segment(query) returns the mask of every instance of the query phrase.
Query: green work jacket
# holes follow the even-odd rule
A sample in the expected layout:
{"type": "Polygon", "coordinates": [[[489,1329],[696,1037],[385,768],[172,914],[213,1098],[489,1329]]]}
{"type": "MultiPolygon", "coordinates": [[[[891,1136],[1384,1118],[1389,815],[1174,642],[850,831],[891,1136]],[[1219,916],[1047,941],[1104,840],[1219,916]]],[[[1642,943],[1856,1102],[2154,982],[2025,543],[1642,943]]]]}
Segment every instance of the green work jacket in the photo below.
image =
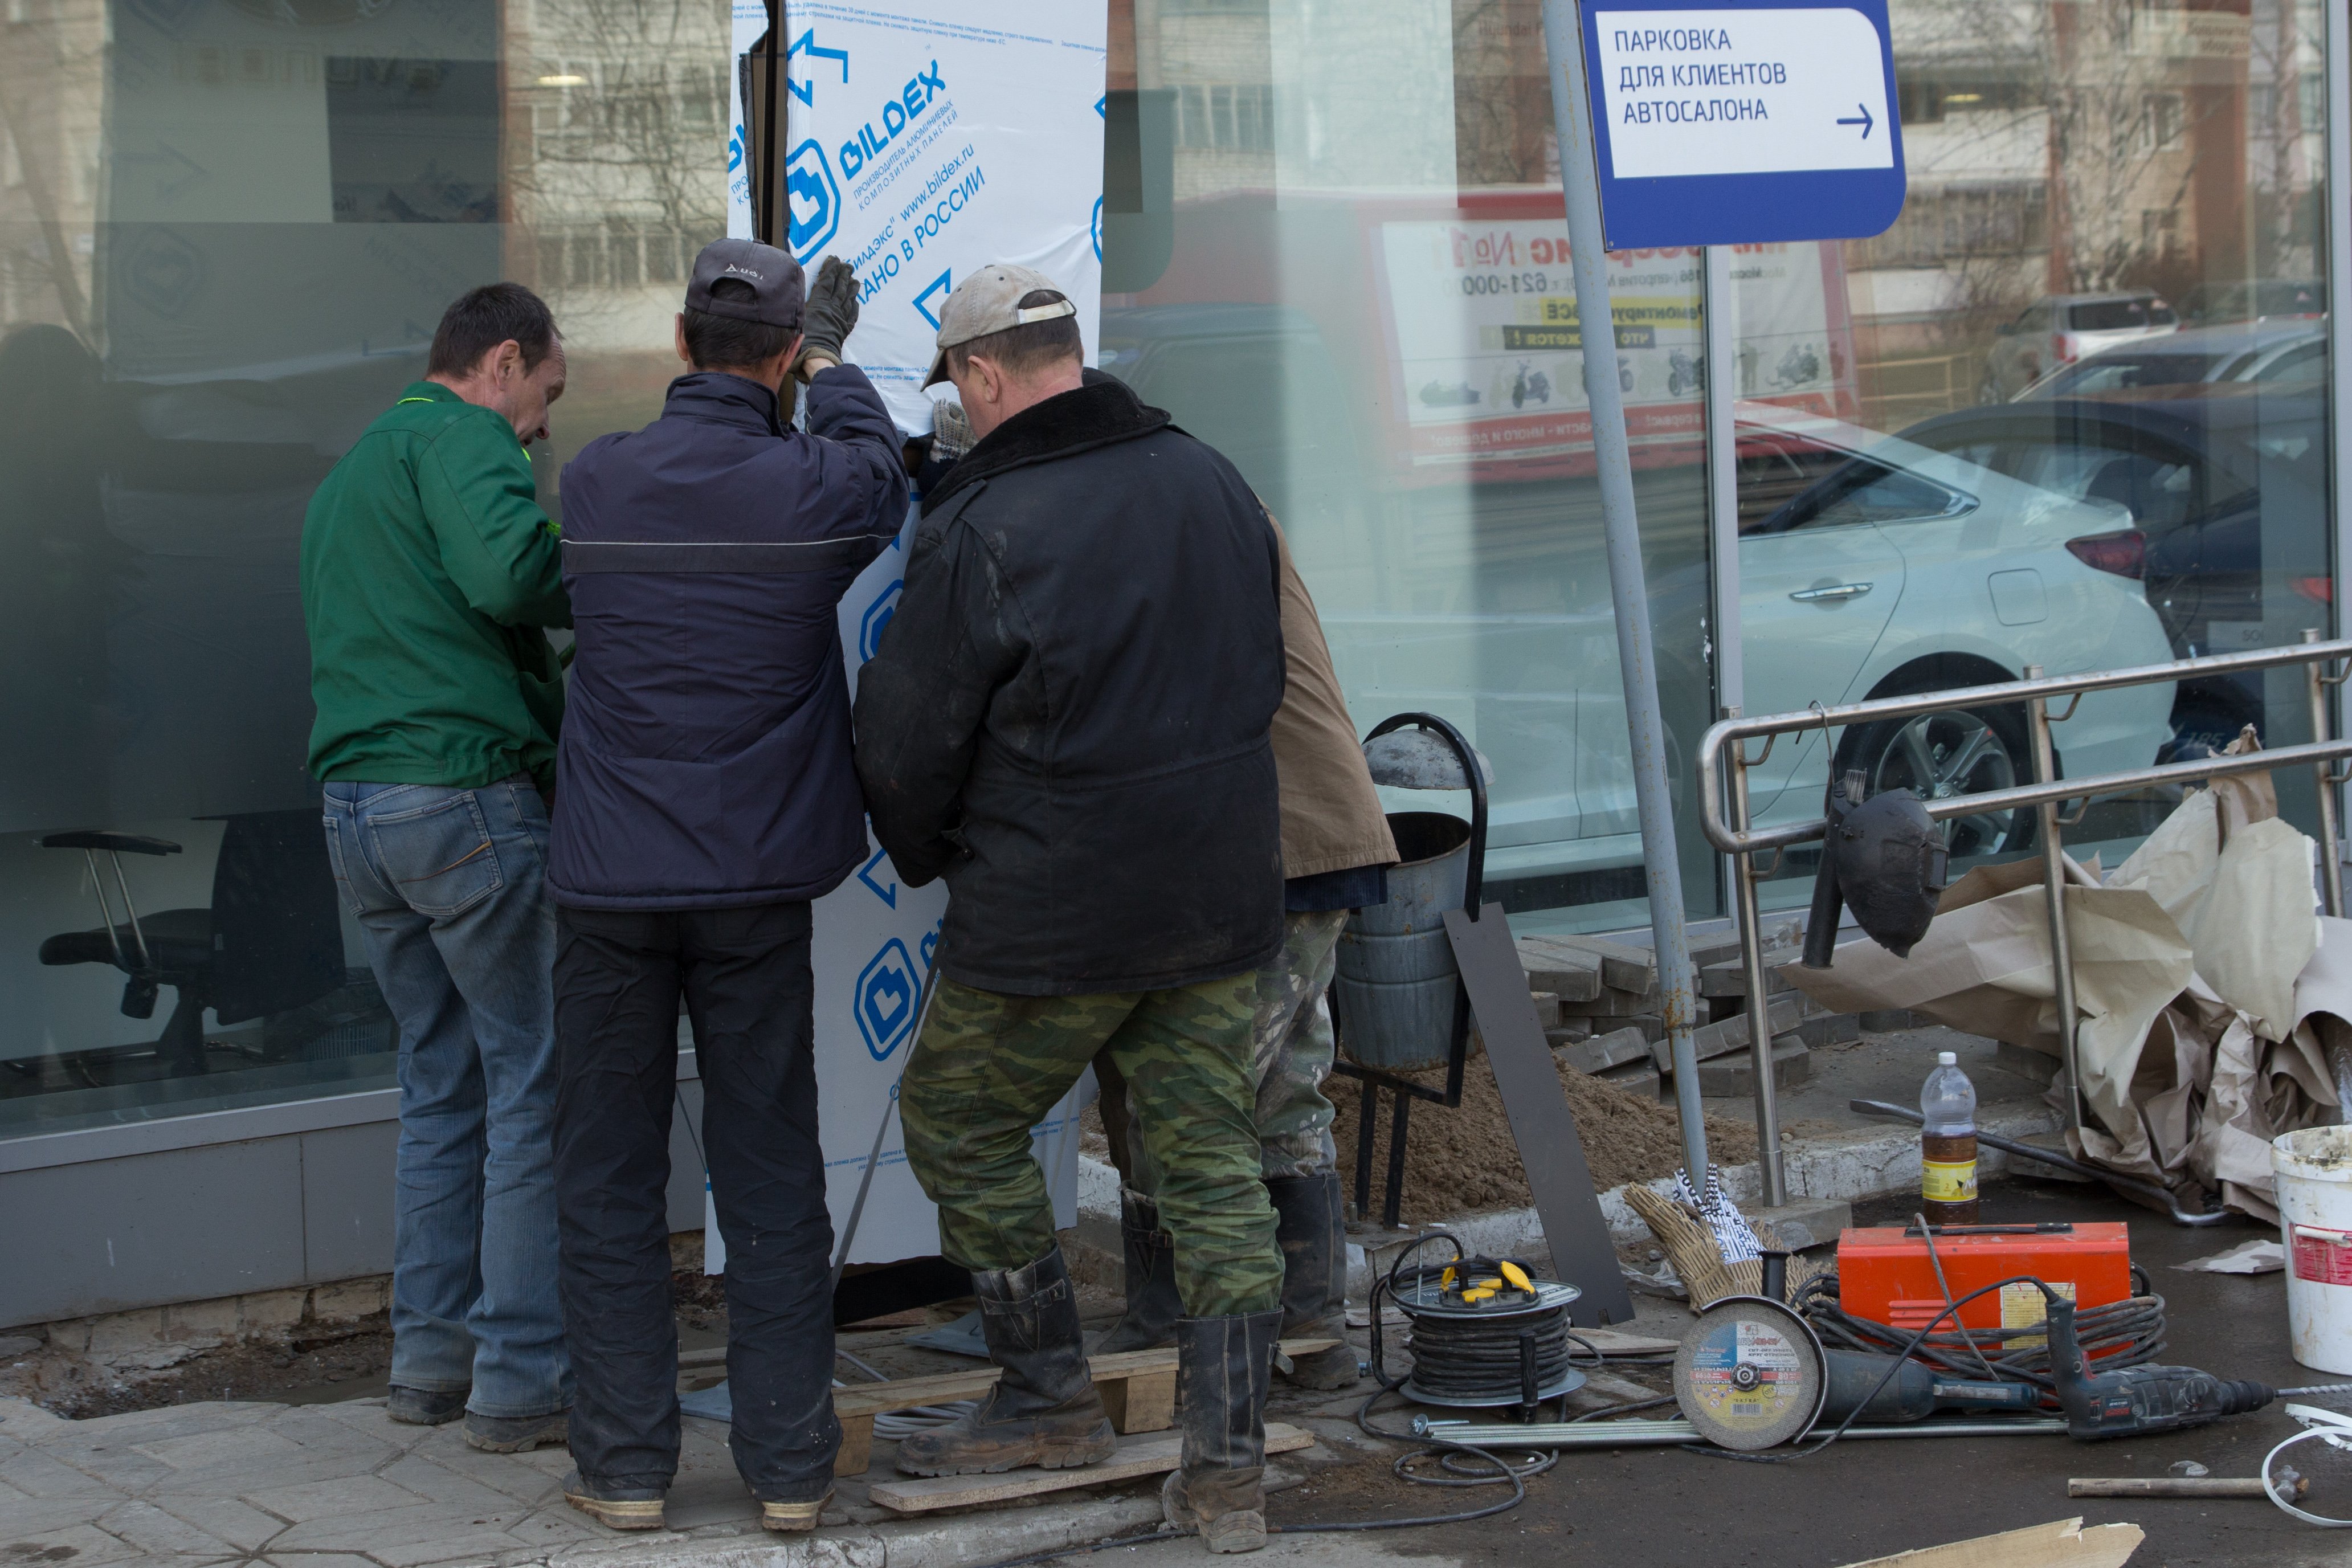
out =
{"type": "Polygon", "coordinates": [[[570,626],[557,529],[539,505],[530,460],[509,421],[436,384],[418,382],[373,424],[323,480],[309,505],[301,542],[300,576],[317,713],[310,745],[310,769],[321,780],[476,787],[527,772],[542,789],[551,788],[564,690],[560,665],[542,628],[570,626]]]}

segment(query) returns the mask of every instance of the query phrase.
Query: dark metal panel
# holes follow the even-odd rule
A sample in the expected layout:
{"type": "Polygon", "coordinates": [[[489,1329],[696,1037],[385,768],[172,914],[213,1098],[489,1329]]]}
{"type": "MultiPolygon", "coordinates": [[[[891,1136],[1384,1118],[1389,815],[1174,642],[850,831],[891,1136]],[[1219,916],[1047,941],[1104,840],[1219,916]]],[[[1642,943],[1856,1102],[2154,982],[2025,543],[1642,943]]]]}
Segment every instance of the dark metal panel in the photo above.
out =
{"type": "Polygon", "coordinates": [[[394,1169],[398,1123],[382,1122],[302,1134],[301,1139],[303,1227],[306,1280],[317,1282],[386,1273],[393,1268],[394,1169]]]}
{"type": "Polygon", "coordinates": [[[1634,1316],[1630,1297],[1548,1043],[1502,906],[1489,902],[1474,923],[1464,910],[1446,910],[1444,923],[1478,1025],[1552,1258],[1554,1273],[1583,1293],[1570,1310],[1572,1321],[1583,1326],[1628,1321],[1634,1316]]]}
{"type": "Polygon", "coordinates": [[[673,1232],[702,1230],[705,1223],[705,1169],[698,1143],[702,1123],[704,1085],[698,1079],[682,1079],[677,1083],[676,1107],[673,1112],[670,1144],[671,1174],[667,1194],[669,1227],[673,1232]]]}
{"type": "Polygon", "coordinates": [[[0,1324],[14,1325],[296,1286],[304,1283],[300,1158],[298,1140],[283,1137],[0,1174],[0,1227],[7,1263],[0,1267],[0,1324]]]}

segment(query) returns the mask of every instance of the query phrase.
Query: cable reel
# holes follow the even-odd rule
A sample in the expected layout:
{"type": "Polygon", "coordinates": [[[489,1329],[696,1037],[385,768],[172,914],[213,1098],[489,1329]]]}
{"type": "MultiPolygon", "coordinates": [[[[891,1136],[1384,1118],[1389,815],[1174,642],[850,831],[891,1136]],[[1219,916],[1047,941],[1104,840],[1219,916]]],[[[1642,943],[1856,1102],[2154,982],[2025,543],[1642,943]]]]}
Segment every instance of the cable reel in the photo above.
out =
{"type": "Polygon", "coordinates": [[[1457,1247],[1454,1260],[1443,1266],[1424,1264],[1409,1272],[1391,1271],[1386,1292],[1409,1321],[1407,1344],[1414,1367],[1400,1390],[1407,1397],[1424,1404],[1463,1407],[1517,1406],[1530,1416],[1539,1404],[1582,1387],[1587,1374],[1572,1365],[1567,1309],[1581,1296],[1577,1287],[1536,1278],[1517,1259],[1463,1256],[1454,1237],[1444,1236],[1457,1247]]]}

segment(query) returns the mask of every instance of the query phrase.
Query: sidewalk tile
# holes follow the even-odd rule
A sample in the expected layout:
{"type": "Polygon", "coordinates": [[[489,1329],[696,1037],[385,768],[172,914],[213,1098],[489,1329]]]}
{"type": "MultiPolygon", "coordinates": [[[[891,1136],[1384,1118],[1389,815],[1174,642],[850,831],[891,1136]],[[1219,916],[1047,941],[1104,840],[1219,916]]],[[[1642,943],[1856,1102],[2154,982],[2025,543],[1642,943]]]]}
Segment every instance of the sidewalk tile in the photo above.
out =
{"type": "MultiPolygon", "coordinates": [[[[545,1500],[539,1496],[519,1498],[514,1493],[485,1485],[421,1456],[411,1453],[375,1471],[377,1476],[407,1490],[451,1508],[484,1511],[510,1510],[518,1500],[533,1504],[545,1500]]],[[[516,1466],[519,1475],[539,1480],[538,1473],[516,1466]]],[[[548,1489],[542,1484],[539,1489],[543,1494],[548,1489]]]]}
{"type": "MultiPolygon", "coordinates": [[[[561,1472],[530,1463],[529,1456],[499,1456],[476,1451],[460,1447],[457,1450],[412,1454],[399,1463],[427,1463],[479,1485],[498,1490],[507,1498],[534,1506],[560,1500],[561,1472]]],[[[569,1456],[559,1449],[557,1454],[570,1468],[569,1456]]],[[[392,1467],[380,1473],[393,1474],[392,1467]]]]}
{"type": "Polygon", "coordinates": [[[71,1424],[22,1396],[0,1397],[0,1434],[26,1442],[41,1442],[71,1424]]]}
{"type": "Polygon", "coordinates": [[[172,1514],[245,1552],[259,1548],[288,1528],[289,1521],[265,1512],[237,1499],[213,1497],[181,1497],[163,1500],[157,1504],[172,1514]]]}
{"type": "Polygon", "coordinates": [[[35,1564],[71,1562],[75,1568],[92,1568],[98,1564],[131,1561],[142,1555],[138,1549],[85,1522],[9,1542],[5,1552],[12,1562],[35,1564]]]}
{"type": "Polygon", "coordinates": [[[336,1553],[299,1553],[273,1554],[260,1560],[270,1568],[377,1568],[369,1559],[358,1555],[336,1553]]]}
{"type": "MultiPolygon", "coordinates": [[[[271,1544],[272,1554],[306,1551],[361,1552],[388,1563],[391,1552],[404,1552],[410,1562],[430,1562],[458,1554],[455,1548],[436,1557],[439,1542],[495,1535],[525,1517],[529,1510],[519,1509],[495,1513],[454,1512],[421,1500],[406,1507],[312,1520],[295,1525],[271,1544]]],[[[501,1539],[495,1549],[504,1549],[512,1543],[501,1539]]]]}
{"type": "Polygon", "coordinates": [[[95,1521],[100,1529],[145,1552],[158,1556],[173,1554],[213,1558],[235,1557],[242,1554],[236,1546],[152,1504],[131,1500],[100,1515],[95,1521]]]}
{"type": "Polygon", "coordinates": [[[270,1422],[267,1429],[271,1435],[296,1443],[310,1454],[346,1457],[367,1468],[382,1463],[414,1446],[394,1437],[391,1432],[367,1432],[352,1425],[316,1414],[311,1408],[301,1407],[270,1422]]]}
{"type": "Polygon", "coordinates": [[[39,1498],[120,1496],[115,1489],[50,1454],[38,1450],[24,1450],[0,1463],[0,1481],[29,1496],[39,1498]]]}
{"type": "Polygon", "coordinates": [[[133,1443],[132,1449],[179,1472],[211,1471],[250,1467],[260,1476],[301,1456],[298,1444],[267,1430],[239,1426],[133,1443]]]}
{"type": "Polygon", "coordinates": [[[26,1557],[20,1543],[87,1522],[98,1510],[89,1499],[50,1499],[0,1502],[0,1561],[16,1562],[26,1557]]]}
{"type": "MultiPolygon", "coordinates": [[[[382,1477],[362,1473],[289,1485],[248,1487],[240,1489],[240,1500],[298,1524],[358,1514],[413,1510],[427,1500],[382,1477]]],[[[260,1482],[270,1479],[266,1474],[252,1478],[260,1482]]]]}

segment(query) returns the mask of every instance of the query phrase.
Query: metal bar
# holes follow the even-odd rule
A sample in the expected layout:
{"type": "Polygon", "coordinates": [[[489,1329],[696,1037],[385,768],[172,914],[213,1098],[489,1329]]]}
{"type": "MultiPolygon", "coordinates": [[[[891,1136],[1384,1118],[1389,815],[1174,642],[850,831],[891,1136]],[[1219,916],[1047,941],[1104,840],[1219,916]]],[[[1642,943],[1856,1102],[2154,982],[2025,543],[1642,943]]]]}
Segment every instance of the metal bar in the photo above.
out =
{"type": "MultiPolygon", "coordinates": [[[[2315,766],[2319,831],[2319,856],[2324,911],[2329,916],[2342,918],[2345,909],[2336,795],[2330,767],[2324,763],[2315,766]]],[[[2314,742],[2328,740],[2331,731],[2326,686],[2320,663],[2313,662],[2305,666],[2314,742]]],[[[2305,645],[2316,643],[2320,638],[2316,629],[2305,628],[2301,638],[2305,645]]]]}
{"type": "MultiPolygon", "coordinates": [[[[2057,802],[2046,801],[2037,804],[2040,847],[2053,951],[2054,999],[2070,1128],[2079,1132],[2083,1125],[2080,1079],[2076,1052],[2076,1000],[2066,908],[2066,879],[2057,802]]],[[[2054,783],[2057,773],[2045,698],[2036,695],[2026,702],[2032,761],[2037,784],[2054,783]]],[[[2039,679],[2043,672],[2040,665],[2028,665],[2024,672],[2028,682],[2039,679]]]]}
{"type": "MultiPolygon", "coordinates": [[[[1769,996],[1762,953],[1759,893],[1752,856],[1734,854],[1730,863],[1748,997],[1751,1059],[1763,1204],[1776,1207],[1787,1202],[1780,1144],[1776,1086],[1773,1080],[1769,996]]],[[[1745,833],[1750,823],[1750,801],[1745,742],[1734,745],[1729,776],[1730,805],[1735,828],[1745,833]]],[[[1727,716],[1737,717],[1738,709],[1727,709],[1727,716]]]]}
{"type": "Polygon", "coordinates": [[[2034,694],[2049,697],[2296,665],[2316,659],[2332,660],[2352,657],[2352,638],[2322,643],[2289,645],[2102,671],[1952,688],[1940,690],[1717,722],[1702,737],[1702,758],[1733,736],[1755,737],[1815,727],[1832,728],[1873,720],[1911,716],[1956,708],[2014,703],[2034,694]]]}
{"type": "MultiPolygon", "coordinates": [[[[1705,1442],[1696,1427],[1685,1419],[1504,1424],[1434,1421],[1415,1417],[1414,1435],[1432,1440],[1507,1452],[1519,1449],[1606,1448],[1651,1446],[1668,1447],[1705,1442]]],[[[1845,1429],[1838,1440],[2064,1435],[2067,1423],[2058,1416],[1929,1421],[1900,1426],[1855,1426],[1845,1429]]]]}
{"type": "Polygon", "coordinates": [[[1358,1141],[1356,1155],[1356,1211],[1359,1221],[1369,1219],[1374,1133],[1373,1119],[1377,1112],[1377,1088],[1370,1079],[1363,1080],[1359,1109],[1358,1141]]]}
{"type": "Polygon", "coordinates": [[[128,973],[130,967],[119,934],[94,851],[85,848],[85,857],[92,880],[93,890],[101,909],[102,923],[107,932],[114,964],[128,973]]]}
{"type": "Polygon", "coordinates": [[[119,852],[110,851],[109,855],[114,879],[124,906],[126,916],[138,951],[142,970],[151,971],[155,968],[153,958],[134,907],[120,859],[119,852]]]}
{"type": "Polygon", "coordinates": [[[1744,704],[1735,395],[1737,335],[1728,247],[1710,246],[1704,248],[1703,342],[1706,469],[1709,500],[1710,555],[1714,612],[1712,628],[1716,700],[1735,715],[1744,704]]]}
{"type": "MultiPolygon", "coordinates": [[[[1931,819],[2011,810],[2151,785],[2201,783],[2214,777],[2263,773],[2352,756],[2352,738],[2230,756],[2215,755],[2186,762],[1920,802],[1931,819]]],[[[1701,799],[1708,840],[1723,852],[1752,852],[1809,842],[1823,837],[1824,826],[1821,819],[1738,834],[1720,819],[1709,799],[1701,799]]],[[[1701,789],[1715,787],[1714,770],[1702,768],[1701,789]]]]}
{"type": "Polygon", "coordinates": [[[1392,1094],[1392,1121],[1384,1199],[1382,1225],[1387,1230],[1402,1230],[1401,1204],[1405,1170],[1410,1109],[1412,1100],[1410,1095],[1392,1094]]]}
{"type": "MultiPolygon", "coordinates": [[[[2325,247],[2330,300],[2352,301],[2352,6],[2331,2],[2323,7],[2323,71],[2327,152],[2325,161],[2328,239],[2325,247]]],[[[2334,306],[2328,332],[2330,376],[2329,416],[2333,428],[2330,468],[2334,519],[2332,579],[2336,584],[2328,616],[2339,638],[2347,630],[2343,610],[2347,563],[2352,563],[2352,342],[2347,342],[2343,327],[2346,306],[2334,306]]],[[[2341,708],[2350,693],[2339,687],[2337,699],[2345,730],[2352,732],[2352,712],[2341,708]]],[[[2328,844],[2323,851],[2332,858],[2339,855],[2337,845],[2328,844]]]]}
{"type": "Polygon", "coordinates": [[[1708,1164],[1693,1034],[1696,992],[1691,968],[1650,617],[1622,393],[1615,368],[1614,333],[1591,125],[1590,89],[1575,0],[1544,0],[1542,14],[1579,322],[1586,352],[1581,355],[1612,591],[1648,896],[1664,1022],[1670,1046],[1685,1168],[1695,1187],[1704,1184],[1708,1164]]]}

